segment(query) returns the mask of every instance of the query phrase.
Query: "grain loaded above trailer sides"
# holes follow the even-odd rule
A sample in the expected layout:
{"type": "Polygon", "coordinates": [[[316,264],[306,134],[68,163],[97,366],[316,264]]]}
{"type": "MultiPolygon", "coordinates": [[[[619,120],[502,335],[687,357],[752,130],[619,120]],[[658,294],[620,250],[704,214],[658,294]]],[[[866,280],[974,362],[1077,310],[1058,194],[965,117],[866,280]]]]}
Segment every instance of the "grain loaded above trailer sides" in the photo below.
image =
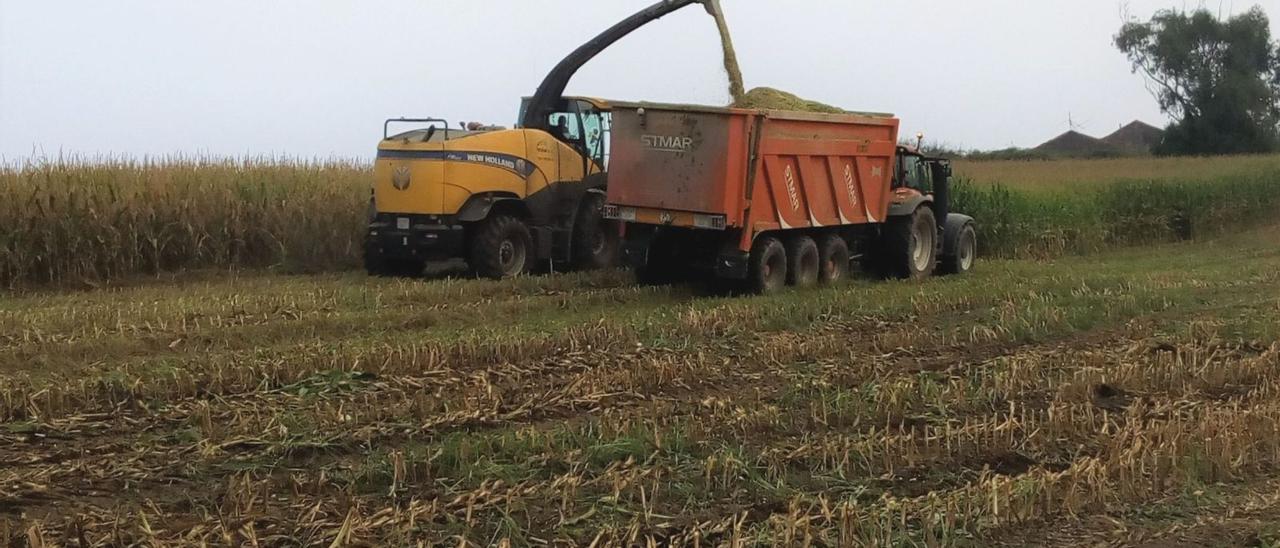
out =
{"type": "Polygon", "coordinates": [[[943,159],[927,157],[898,145],[899,120],[887,114],[824,114],[639,103],[614,103],[610,177],[605,217],[627,222],[624,256],[643,283],[661,283],[702,276],[739,282],[749,291],[767,293],[784,287],[829,284],[845,278],[854,260],[887,277],[920,278],[936,272],[963,273],[972,268],[977,243],[973,219],[949,212],[950,163],[943,159]]]}

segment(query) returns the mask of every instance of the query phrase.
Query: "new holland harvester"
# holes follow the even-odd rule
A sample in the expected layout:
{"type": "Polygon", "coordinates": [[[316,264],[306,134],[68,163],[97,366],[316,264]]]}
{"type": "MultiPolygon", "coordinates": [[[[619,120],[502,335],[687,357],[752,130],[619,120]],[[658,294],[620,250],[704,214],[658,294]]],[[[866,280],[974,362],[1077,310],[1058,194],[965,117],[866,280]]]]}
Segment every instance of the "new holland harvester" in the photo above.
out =
{"type": "Polygon", "coordinates": [[[432,118],[387,120],[378,149],[364,254],[366,270],[374,275],[413,275],[421,272],[426,261],[462,258],[477,275],[493,278],[515,277],[536,267],[591,269],[616,265],[621,227],[602,217],[607,181],[605,170],[611,107],[607,102],[591,98],[562,97],[567,84],[580,67],[611,45],[642,26],[684,7],[702,3],[711,14],[719,9],[716,0],[662,0],[615,25],[567,56],[548,74],[533,96],[524,100],[517,129],[453,129],[446,120],[432,118]],[[390,134],[391,125],[415,124],[412,130],[390,134]]]}

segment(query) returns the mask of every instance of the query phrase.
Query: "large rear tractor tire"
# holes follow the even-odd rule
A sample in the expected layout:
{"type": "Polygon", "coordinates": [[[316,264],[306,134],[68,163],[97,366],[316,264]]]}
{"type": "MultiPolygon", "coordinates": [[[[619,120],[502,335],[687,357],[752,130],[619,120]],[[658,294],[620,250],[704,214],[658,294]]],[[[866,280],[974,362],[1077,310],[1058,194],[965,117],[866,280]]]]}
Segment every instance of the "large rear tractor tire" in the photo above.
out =
{"type": "Polygon", "coordinates": [[[850,253],[847,242],[837,234],[829,234],[822,237],[818,243],[820,267],[818,280],[821,285],[835,285],[848,279],[850,267],[850,253]]]}
{"type": "Polygon", "coordinates": [[[817,285],[820,273],[820,256],[818,246],[810,236],[796,236],[789,239],[786,250],[788,261],[788,284],[793,286],[802,288],[817,285]]]}
{"type": "Polygon", "coordinates": [[[788,279],[788,260],[785,246],[774,236],[760,236],[753,246],[749,259],[749,270],[746,290],[752,293],[761,295],[774,293],[784,288],[788,279]]]}
{"type": "Polygon", "coordinates": [[[969,273],[973,268],[977,253],[977,239],[975,227],[970,223],[963,226],[957,236],[952,253],[942,258],[940,266],[941,273],[948,275],[955,275],[969,273]]]}
{"type": "Polygon", "coordinates": [[[884,270],[884,274],[895,278],[917,280],[927,277],[933,273],[937,262],[938,232],[936,220],[931,209],[927,207],[920,207],[911,216],[895,217],[887,224],[881,245],[881,251],[884,256],[880,265],[884,270]]]}
{"type": "Polygon", "coordinates": [[[606,197],[597,193],[589,193],[584,196],[574,228],[572,246],[573,266],[574,270],[594,270],[615,267],[618,263],[620,240],[620,231],[617,223],[604,218],[603,213],[606,197]]]}
{"type": "Polygon", "coordinates": [[[518,218],[509,215],[497,214],[481,222],[476,228],[470,240],[469,265],[479,277],[494,279],[504,279],[519,276],[527,272],[533,251],[531,234],[528,227],[518,218]]]}

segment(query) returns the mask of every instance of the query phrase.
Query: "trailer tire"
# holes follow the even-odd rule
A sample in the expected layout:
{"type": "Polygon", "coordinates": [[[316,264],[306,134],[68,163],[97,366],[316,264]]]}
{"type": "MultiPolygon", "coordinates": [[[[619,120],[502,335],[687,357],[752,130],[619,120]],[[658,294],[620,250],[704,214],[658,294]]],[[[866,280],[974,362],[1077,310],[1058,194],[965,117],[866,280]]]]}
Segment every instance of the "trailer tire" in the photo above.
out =
{"type": "Polygon", "coordinates": [[[469,265],[479,277],[494,279],[504,279],[518,276],[527,272],[533,250],[531,232],[523,221],[510,215],[496,214],[478,224],[470,242],[469,265]]]}
{"type": "Polygon", "coordinates": [[[965,274],[972,270],[976,259],[977,249],[976,241],[977,241],[976,231],[972,223],[965,223],[955,237],[954,247],[951,254],[943,257],[941,261],[940,270],[942,274],[949,275],[965,274]]]}
{"type": "Polygon", "coordinates": [[[788,278],[788,261],[786,247],[774,236],[763,236],[758,238],[753,246],[749,259],[749,272],[747,282],[747,290],[752,293],[759,294],[770,294],[778,291],[786,285],[788,278]]]}
{"type": "Polygon", "coordinates": [[[802,235],[790,238],[787,245],[788,273],[787,281],[789,285],[797,287],[810,287],[815,285],[819,282],[821,260],[818,246],[811,237],[802,235]]]}
{"type": "Polygon", "coordinates": [[[821,285],[834,285],[847,279],[849,275],[850,263],[850,253],[847,242],[837,234],[827,234],[821,238],[818,245],[820,266],[818,280],[821,285]]]}
{"type": "Polygon", "coordinates": [[[617,264],[620,245],[620,232],[617,224],[604,218],[603,213],[606,198],[601,194],[592,192],[584,195],[574,227],[572,245],[573,269],[578,270],[595,270],[613,267],[617,264]]]}
{"type": "Polygon", "coordinates": [[[896,278],[918,280],[929,276],[934,270],[937,262],[938,246],[938,235],[937,222],[931,209],[926,206],[921,206],[908,216],[893,217],[887,225],[881,244],[881,250],[884,255],[881,265],[885,274],[896,278]]]}

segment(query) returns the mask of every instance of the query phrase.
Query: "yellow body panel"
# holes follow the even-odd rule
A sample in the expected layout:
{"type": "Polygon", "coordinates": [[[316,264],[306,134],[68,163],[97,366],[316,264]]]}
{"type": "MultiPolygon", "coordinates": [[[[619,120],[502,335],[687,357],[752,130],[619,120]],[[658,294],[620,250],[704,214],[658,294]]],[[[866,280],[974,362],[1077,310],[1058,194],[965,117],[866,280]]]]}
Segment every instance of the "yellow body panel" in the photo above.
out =
{"type": "Polygon", "coordinates": [[[599,166],[592,164],[585,174],[582,154],[542,130],[514,129],[479,133],[442,141],[411,142],[401,139],[388,139],[381,142],[374,172],[374,195],[378,212],[433,215],[454,215],[474,194],[498,192],[524,199],[556,182],[582,180],[587,174],[600,172],[599,166]]]}

